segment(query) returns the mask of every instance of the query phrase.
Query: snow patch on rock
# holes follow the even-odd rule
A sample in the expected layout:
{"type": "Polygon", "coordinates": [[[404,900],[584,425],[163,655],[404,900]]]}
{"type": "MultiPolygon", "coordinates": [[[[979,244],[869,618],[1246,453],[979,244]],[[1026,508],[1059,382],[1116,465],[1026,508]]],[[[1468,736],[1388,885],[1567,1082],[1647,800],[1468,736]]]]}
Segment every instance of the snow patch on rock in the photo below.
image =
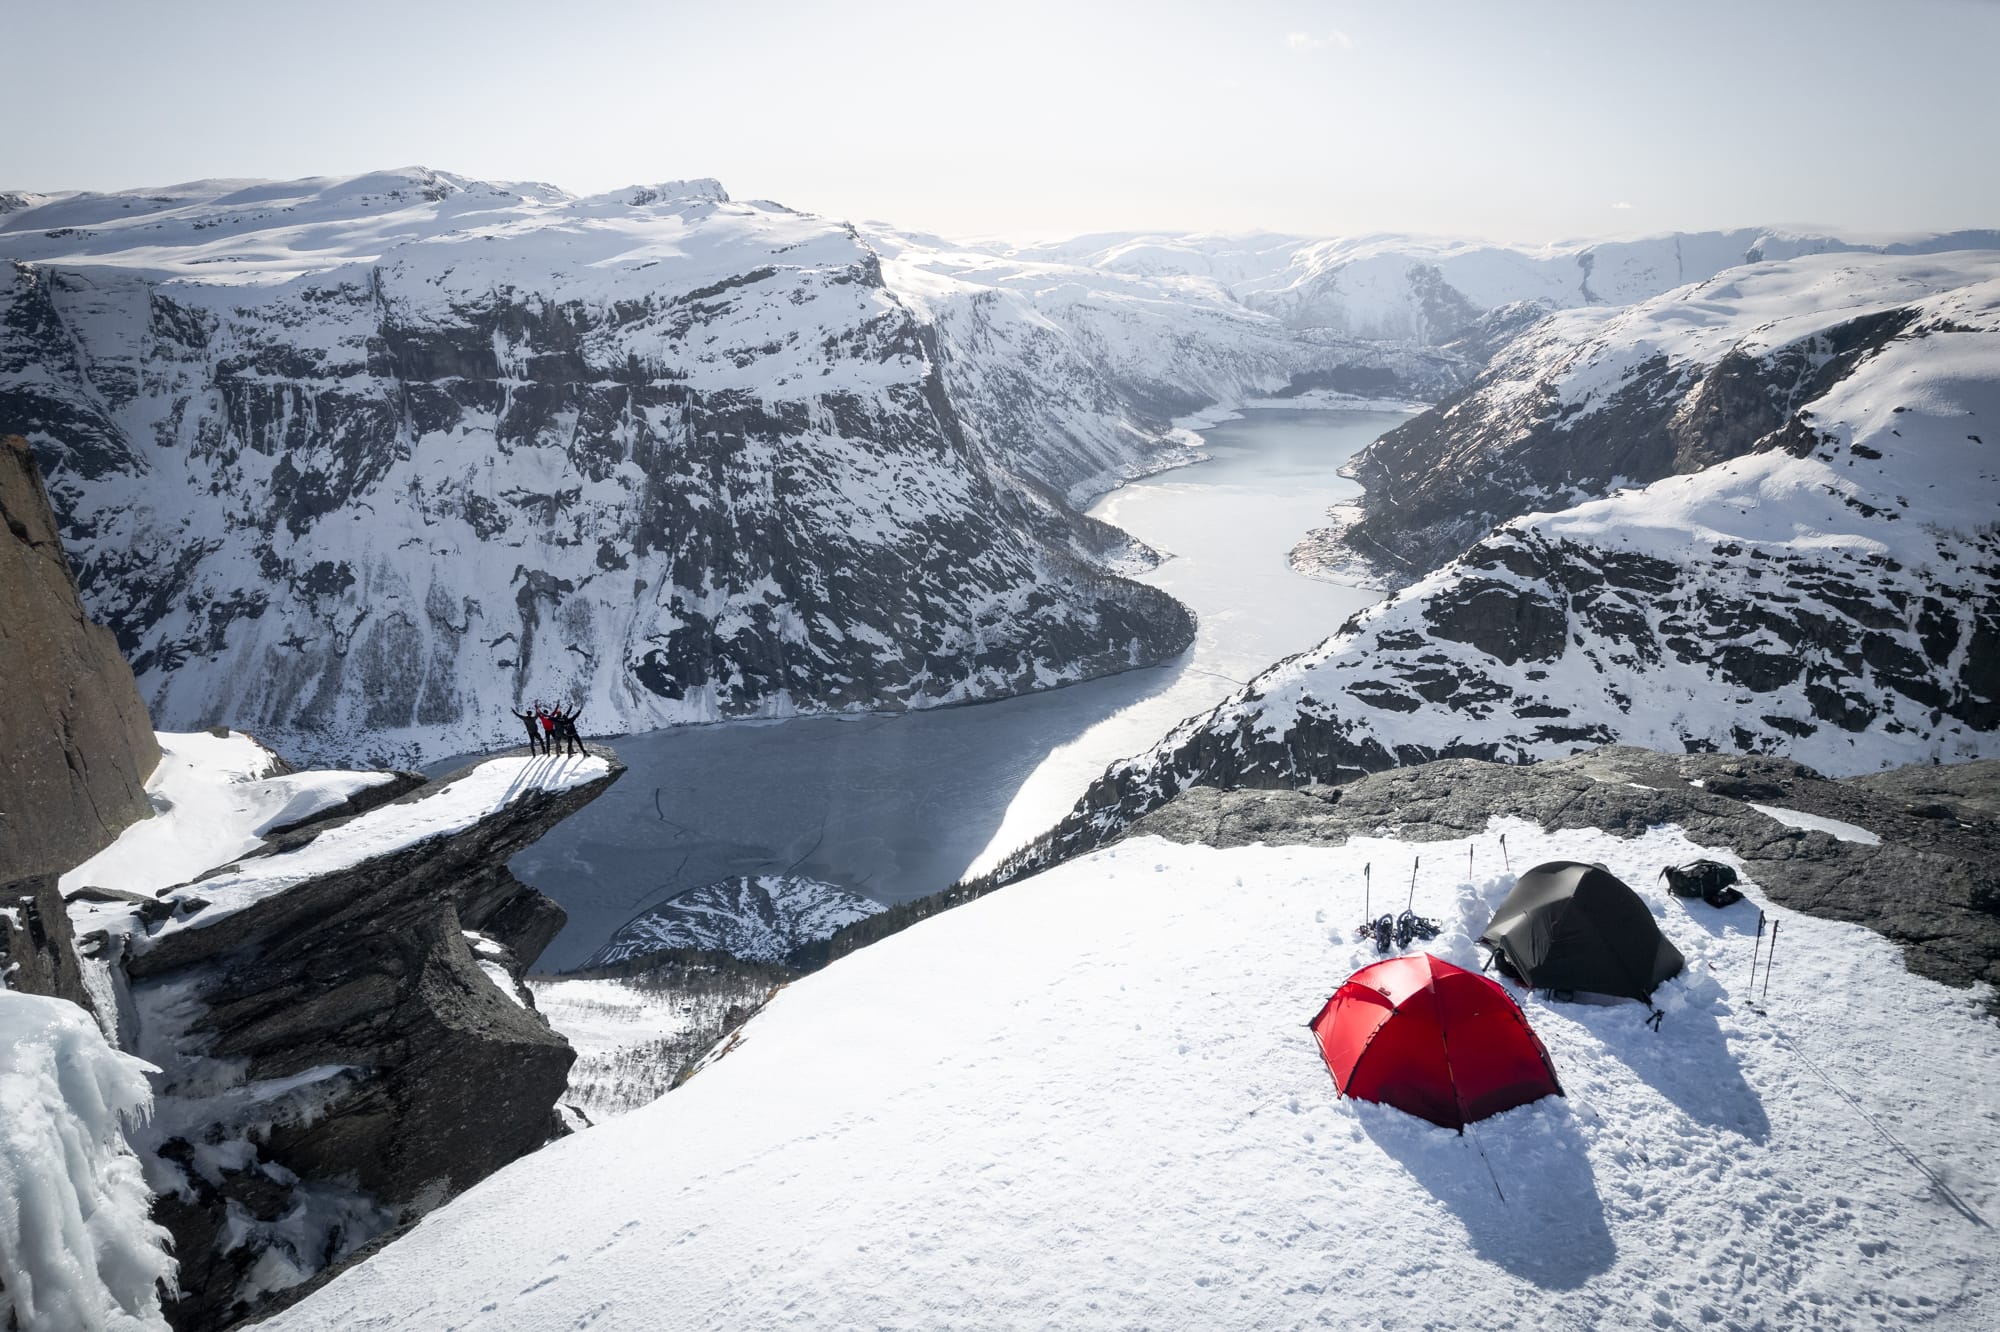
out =
{"type": "Polygon", "coordinates": [[[750,961],[781,962],[802,945],[830,937],[840,927],[884,910],[882,904],[839,885],[792,875],[741,876],[696,888],[626,923],[583,964],[588,968],[607,966],[665,949],[698,949],[722,951],[750,961]]]}

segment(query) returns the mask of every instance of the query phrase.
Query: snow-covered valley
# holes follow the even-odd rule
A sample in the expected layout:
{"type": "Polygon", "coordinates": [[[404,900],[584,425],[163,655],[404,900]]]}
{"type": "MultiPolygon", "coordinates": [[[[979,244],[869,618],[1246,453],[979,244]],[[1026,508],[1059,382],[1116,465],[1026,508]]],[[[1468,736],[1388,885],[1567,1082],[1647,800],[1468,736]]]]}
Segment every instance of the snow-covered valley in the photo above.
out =
{"type": "Polygon", "coordinates": [[[507,712],[540,697],[580,704],[600,734],[735,717],[929,707],[1047,688],[1173,657],[1192,632],[1177,605],[1118,576],[1153,557],[1069,508],[1121,480],[1188,458],[1172,415],[1288,388],[1298,376],[1356,375],[1376,393],[1433,398],[1469,376],[1466,359],[1423,346],[1294,331],[1210,285],[928,248],[765,201],[733,202],[715,181],[674,182],[583,198],[415,168],[346,179],[200,182],[156,192],[22,199],[0,219],[0,253],[15,264],[0,294],[0,414],[38,450],[90,609],[116,632],[161,726],[247,725],[288,752],[319,759],[405,762],[507,742],[519,729],[507,712]]]}
{"type": "Polygon", "coordinates": [[[126,194],[0,195],[0,426],[4,447],[7,726],[19,733],[0,846],[0,1324],[208,1332],[277,1311],[269,1327],[1600,1327],[1989,1327],[1999,1315],[1999,825],[2000,513],[2000,232],[1853,239],[1768,228],[1529,247],[1430,238],[1103,234],[1032,246],[849,224],[691,180],[588,196],[416,169],[289,182],[210,181],[126,194]],[[1560,857],[1609,865],[1689,963],[1643,1010],[1511,988],[1566,1090],[1453,1134],[1337,1093],[1305,1022],[1375,950],[1354,927],[1405,902],[1443,927],[1424,948],[1477,971],[1477,935],[1527,864],[1560,857]],[[511,751],[534,699],[573,702],[621,754],[511,751]],[[1657,871],[1701,855],[1741,870],[1749,900],[1723,910],[1668,896],[1657,871]],[[296,772],[280,754],[430,770],[296,772]]]}

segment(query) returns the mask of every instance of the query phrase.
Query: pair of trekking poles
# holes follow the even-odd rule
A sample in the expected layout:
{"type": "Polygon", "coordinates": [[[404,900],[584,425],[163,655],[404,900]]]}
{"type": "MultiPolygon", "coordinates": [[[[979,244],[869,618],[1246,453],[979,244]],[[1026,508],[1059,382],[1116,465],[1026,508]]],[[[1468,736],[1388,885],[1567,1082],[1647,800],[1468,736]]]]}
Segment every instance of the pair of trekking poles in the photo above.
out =
{"type": "Polygon", "coordinates": [[[1770,947],[1767,953],[1763,950],[1764,930],[1767,917],[1760,908],[1757,927],[1750,981],[1749,993],[1755,993],[1759,955],[1763,955],[1764,971],[1764,992],[1756,997],[1759,1003],[1768,993],[1768,988],[1779,928],[1782,922],[1777,920],[1770,920],[1770,947]]]}

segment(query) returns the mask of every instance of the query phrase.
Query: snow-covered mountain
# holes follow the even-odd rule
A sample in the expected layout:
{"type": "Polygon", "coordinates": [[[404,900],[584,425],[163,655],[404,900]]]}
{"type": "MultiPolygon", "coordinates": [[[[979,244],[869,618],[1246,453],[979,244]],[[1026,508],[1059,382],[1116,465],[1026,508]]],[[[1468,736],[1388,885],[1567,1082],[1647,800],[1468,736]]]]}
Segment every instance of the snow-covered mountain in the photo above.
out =
{"type": "Polygon", "coordinates": [[[1169,598],[1106,573],[1151,555],[1063,504],[1190,455],[1172,414],[1311,382],[1353,381],[1377,392],[1436,397],[1468,377],[1462,357],[1289,329],[1205,284],[1014,261],[855,229],[767,202],[733,202],[714,181],[677,182],[589,197],[413,169],[346,179],[208,181],[144,192],[25,197],[0,219],[0,422],[28,436],[42,459],[91,611],[115,629],[161,726],[238,724],[309,756],[398,758],[504,742],[515,732],[507,708],[541,696],[582,703],[590,726],[610,732],[732,716],[935,705],[1037,689],[1157,660],[1186,644],[1190,623],[1169,598]]]}
{"type": "MultiPolygon", "coordinates": [[[[1319,327],[1292,327],[1246,306],[1217,282],[1179,274],[1145,275],[1111,266],[1069,263],[924,236],[878,231],[863,233],[882,258],[885,282],[937,327],[941,371],[971,430],[1078,503],[1167,460],[1147,444],[1162,421],[1271,394],[1321,388],[1362,397],[1434,399],[1462,385],[1472,366],[1464,357],[1404,341],[1361,338],[1319,327]]],[[[1192,449],[1199,441],[1187,432],[1167,431],[1164,442],[1192,449]]]]}
{"type": "Polygon", "coordinates": [[[882,904],[842,886],[793,875],[740,876],[695,888],[627,922],[584,963],[585,969],[609,966],[657,951],[679,949],[719,951],[751,961],[783,962],[802,944],[826,939],[842,926],[883,910],[882,904]]]}
{"type": "MultiPolygon", "coordinates": [[[[506,708],[537,696],[581,701],[592,725],[606,730],[801,710],[924,705],[1018,692],[1160,659],[1186,643],[1189,620],[1166,596],[1107,575],[1095,558],[1129,550],[1121,536],[1078,517],[970,435],[938,372],[933,330],[883,283],[878,257],[845,226],[769,204],[734,204],[710,181],[584,198],[410,170],[342,181],[200,183],[154,194],[53,197],[0,220],[0,251],[15,262],[0,295],[0,416],[29,436],[42,458],[89,604],[119,635],[162,726],[231,721],[308,754],[488,745],[515,732],[506,708]]],[[[1159,436],[1126,438],[1132,467],[1159,436]]]]}
{"type": "Polygon", "coordinates": [[[786,987],[713,1059],[672,1095],[517,1162],[265,1325],[276,1332],[322,1329],[759,1327],[1232,1328],[1930,1326],[1960,1332],[1992,1325],[2000,1265],[1991,1237],[2000,1122],[1969,1109],[1964,1092],[2000,1074],[2000,1032],[1968,994],[1902,972],[1894,945],[1862,927],[1784,912],[1781,953],[1763,1005],[1747,986],[1761,888],[1725,912],[1665,896],[1660,866],[1719,851],[1668,827],[1630,838],[1504,820],[1467,838],[1220,850],[1136,838],[929,920],[786,987]],[[1430,951],[1476,970],[1475,937],[1512,884],[1497,835],[1518,869],[1548,858],[1602,861],[1634,888],[1690,966],[1655,997],[1667,1015],[1656,1033],[1638,1004],[1561,1003],[1515,990],[1566,1091],[1453,1133],[1381,1105],[1340,1099],[1304,1022],[1373,949],[1354,941],[1365,864],[1420,868],[1414,908],[1446,925],[1430,951]],[[1922,1054],[1944,1050],[1954,1072],[1934,1077],[1922,1054]]]}
{"type": "Polygon", "coordinates": [[[1463,337],[1486,312],[1523,302],[1549,309],[1632,304],[1741,265],[1835,252],[1913,254],[2000,247],[2000,230],[1851,238],[1779,228],[1744,229],[1520,246],[1481,240],[1384,234],[1328,239],[1278,235],[1225,236],[1116,233],[1087,236],[1048,245],[995,248],[1011,256],[1152,278],[1185,276],[1209,280],[1250,310],[1275,316],[1287,327],[1355,337],[1443,345],[1463,337]]]}
{"type": "Polygon", "coordinates": [[[2000,753],[2000,251],[1916,257],[1834,255],[1740,268],[1626,310],[1558,314],[1521,337],[1466,395],[1384,437],[1357,462],[1371,489],[1344,538],[1378,532],[1362,554],[1402,541],[1421,556],[1464,536],[1460,507],[1528,511],[1351,621],[1317,648],[1277,664],[1208,714],[1186,721],[1148,753],[1113,768],[1089,791],[1058,840],[1086,845],[1192,784],[1293,786],[1450,755],[1532,761],[1615,741],[1658,748],[1782,752],[1831,774],[2000,753]]]}

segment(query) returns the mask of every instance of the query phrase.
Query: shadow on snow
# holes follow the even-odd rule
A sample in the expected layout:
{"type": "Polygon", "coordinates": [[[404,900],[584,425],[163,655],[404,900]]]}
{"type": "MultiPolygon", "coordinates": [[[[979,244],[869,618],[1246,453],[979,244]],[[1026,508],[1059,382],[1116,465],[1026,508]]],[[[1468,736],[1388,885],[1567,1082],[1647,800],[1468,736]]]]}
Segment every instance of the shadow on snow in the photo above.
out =
{"type": "Polygon", "coordinates": [[[1464,1137],[1392,1108],[1361,1102],[1351,1103],[1366,1134],[1461,1222],[1475,1252],[1483,1259],[1545,1290],[1572,1290],[1610,1267],[1617,1256],[1582,1135],[1566,1102],[1551,1097],[1468,1126],[1464,1137]]]}

